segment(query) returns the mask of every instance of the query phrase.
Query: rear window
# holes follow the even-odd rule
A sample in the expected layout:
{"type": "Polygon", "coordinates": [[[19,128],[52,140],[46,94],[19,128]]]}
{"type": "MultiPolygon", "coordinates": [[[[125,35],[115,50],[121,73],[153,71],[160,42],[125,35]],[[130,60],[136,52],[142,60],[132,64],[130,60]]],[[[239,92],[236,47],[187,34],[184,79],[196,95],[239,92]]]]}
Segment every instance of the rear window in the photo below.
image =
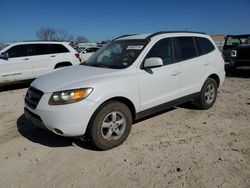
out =
{"type": "Polygon", "coordinates": [[[53,44],[51,45],[52,49],[52,53],[65,53],[70,51],[64,46],[60,44],[53,44]]]}
{"type": "Polygon", "coordinates": [[[212,52],[215,48],[213,44],[206,38],[199,37],[195,37],[196,46],[197,46],[198,55],[202,55],[212,52]]]}
{"type": "Polygon", "coordinates": [[[178,46],[179,55],[178,59],[181,61],[182,61],[193,58],[197,56],[196,49],[196,48],[193,37],[176,37],[177,46],[178,46]]]}

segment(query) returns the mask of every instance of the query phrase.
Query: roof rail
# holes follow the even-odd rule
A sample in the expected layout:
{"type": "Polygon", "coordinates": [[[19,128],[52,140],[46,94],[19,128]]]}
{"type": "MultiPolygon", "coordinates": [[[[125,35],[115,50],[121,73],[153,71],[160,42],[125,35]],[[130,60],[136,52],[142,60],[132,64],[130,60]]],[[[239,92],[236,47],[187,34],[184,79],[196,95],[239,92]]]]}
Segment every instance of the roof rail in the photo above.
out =
{"type": "Polygon", "coordinates": [[[146,39],[150,39],[155,36],[161,34],[176,33],[190,33],[203,34],[207,34],[203,32],[199,32],[187,31],[158,31],[160,32],[156,32],[151,34],[147,37],[146,38],[146,39]]]}
{"type": "Polygon", "coordinates": [[[112,41],[116,40],[120,38],[131,36],[135,35],[137,34],[126,34],[128,35],[123,35],[113,39],[112,41]]]}

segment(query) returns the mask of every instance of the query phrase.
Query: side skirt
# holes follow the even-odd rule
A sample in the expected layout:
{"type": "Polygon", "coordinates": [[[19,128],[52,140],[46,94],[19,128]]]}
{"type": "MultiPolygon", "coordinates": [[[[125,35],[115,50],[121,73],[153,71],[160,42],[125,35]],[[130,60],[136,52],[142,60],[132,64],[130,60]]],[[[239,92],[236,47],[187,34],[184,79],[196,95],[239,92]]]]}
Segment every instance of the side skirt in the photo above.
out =
{"type": "Polygon", "coordinates": [[[172,101],[167,102],[159,105],[142,111],[137,113],[136,114],[135,120],[137,120],[150,115],[157,113],[170,108],[184,103],[192,100],[197,98],[198,97],[200,93],[198,92],[187,96],[186,96],[176,99],[172,101]]]}

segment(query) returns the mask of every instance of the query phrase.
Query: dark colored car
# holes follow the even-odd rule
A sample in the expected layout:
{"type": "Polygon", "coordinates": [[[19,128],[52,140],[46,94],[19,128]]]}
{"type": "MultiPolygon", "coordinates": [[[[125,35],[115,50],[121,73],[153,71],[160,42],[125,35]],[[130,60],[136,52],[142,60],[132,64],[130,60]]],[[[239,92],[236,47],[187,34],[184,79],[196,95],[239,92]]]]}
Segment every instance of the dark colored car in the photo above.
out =
{"type": "Polygon", "coordinates": [[[250,66],[250,34],[246,35],[228,35],[226,38],[225,43],[223,47],[223,56],[225,61],[229,62],[229,63],[232,67],[243,66],[250,66]]]}

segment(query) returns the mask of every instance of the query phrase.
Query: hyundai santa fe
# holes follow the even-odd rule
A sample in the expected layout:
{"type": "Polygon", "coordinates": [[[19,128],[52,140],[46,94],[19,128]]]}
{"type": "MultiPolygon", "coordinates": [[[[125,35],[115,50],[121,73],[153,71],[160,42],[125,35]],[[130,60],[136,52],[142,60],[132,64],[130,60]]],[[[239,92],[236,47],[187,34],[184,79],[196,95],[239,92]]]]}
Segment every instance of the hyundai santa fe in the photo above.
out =
{"type": "Polygon", "coordinates": [[[83,64],[78,66],[64,68],[40,77],[33,82],[27,92],[25,99],[25,116],[35,125],[49,130],[61,136],[87,136],[95,147],[101,150],[106,150],[117,146],[123,143],[129,135],[132,123],[136,120],[148,115],[155,113],[167,108],[192,100],[199,109],[208,109],[215,103],[217,95],[217,88],[222,85],[225,76],[224,63],[221,54],[209,36],[203,33],[191,32],[159,32],[151,34],[129,35],[118,37],[101,49],[96,52],[90,59],[83,64]]]}

